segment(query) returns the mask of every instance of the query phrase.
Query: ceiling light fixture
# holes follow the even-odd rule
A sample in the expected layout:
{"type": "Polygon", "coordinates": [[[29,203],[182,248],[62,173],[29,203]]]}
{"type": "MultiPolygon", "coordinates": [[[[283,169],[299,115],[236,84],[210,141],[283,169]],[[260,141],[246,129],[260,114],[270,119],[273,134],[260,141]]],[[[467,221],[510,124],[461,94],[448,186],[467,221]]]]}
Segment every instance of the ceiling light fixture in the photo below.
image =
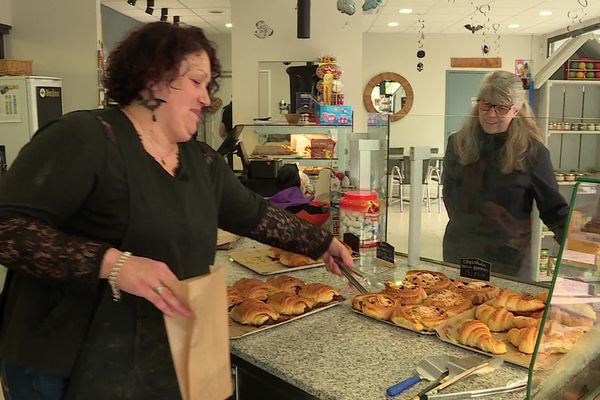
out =
{"type": "Polygon", "coordinates": [[[519,24],[513,23],[514,24],[510,24],[509,23],[508,28],[513,29],[519,28],[520,26],[519,24]]]}
{"type": "Polygon", "coordinates": [[[225,26],[225,27],[230,28],[232,28],[233,24],[229,22],[230,23],[226,23],[225,26]]]}
{"type": "Polygon", "coordinates": [[[541,16],[551,16],[553,14],[552,11],[547,10],[543,10],[538,13],[541,16]]]}
{"type": "Polygon", "coordinates": [[[406,8],[404,9],[399,9],[399,13],[404,14],[409,14],[413,12],[413,9],[406,8]]]}
{"type": "Polygon", "coordinates": [[[132,6],[135,6],[136,5],[136,1],[138,0],[127,0],[127,3],[132,6]]]}
{"type": "Polygon", "coordinates": [[[147,6],[145,12],[146,13],[150,15],[152,15],[154,10],[154,0],[147,0],[147,6]]]}
{"type": "Polygon", "coordinates": [[[388,22],[387,25],[389,27],[397,27],[401,24],[398,22],[388,22]]]}
{"type": "Polygon", "coordinates": [[[223,11],[219,10],[210,10],[209,13],[212,14],[223,14],[223,11]]]}
{"type": "Polygon", "coordinates": [[[160,21],[162,22],[166,22],[168,18],[168,8],[161,8],[161,14],[160,21]]]}

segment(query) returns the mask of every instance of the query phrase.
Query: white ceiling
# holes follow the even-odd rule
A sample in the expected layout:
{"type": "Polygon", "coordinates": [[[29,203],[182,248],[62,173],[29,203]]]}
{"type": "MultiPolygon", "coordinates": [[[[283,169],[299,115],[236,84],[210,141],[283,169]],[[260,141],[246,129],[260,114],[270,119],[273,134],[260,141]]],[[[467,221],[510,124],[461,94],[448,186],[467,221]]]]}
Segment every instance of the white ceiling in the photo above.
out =
{"type": "MultiPolygon", "coordinates": [[[[395,32],[410,33],[418,32],[421,25],[420,18],[424,23],[423,33],[468,33],[464,24],[481,25],[485,27],[479,34],[483,32],[490,34],[530,34],[541,35],[556,31],[577,24],[578,20],[600,22],[600,0],[384,0],[382,5],[373,12],[363,13],[361,9],[364,0],[356,0],[357,12],[348,18],[362,18],[364,32],[391,33],[395,32]],[[397,11],[401,8],[414,9],[412,14],[402,14],[397,11]],[[540,10],[552,11],[552,16],[538,16],[540,10]],[[399,27],[387,27],[388,22],[399,22],[399,27]],[[508,24],[518,24],[521,26],[514,29],[508,28],[508,24]]],[[[208,33],[229,33],[231,29],[224,26],[231,18],[231,0],[155,0],[154,15],[145,14],[146,0],[138,0],[135,6],[128,4],[126,0],[101,0],[102,4],[141,22],[153,22],[159,20],[161,8],[169,8],[169,22],[175,14],[179,16],[181,22],[203,28],[208,33]]],[[[317,0],[312,2],[311,12],[317,12],[319,7],[335,7],[333,2],[322,3],[317,0]]]]}

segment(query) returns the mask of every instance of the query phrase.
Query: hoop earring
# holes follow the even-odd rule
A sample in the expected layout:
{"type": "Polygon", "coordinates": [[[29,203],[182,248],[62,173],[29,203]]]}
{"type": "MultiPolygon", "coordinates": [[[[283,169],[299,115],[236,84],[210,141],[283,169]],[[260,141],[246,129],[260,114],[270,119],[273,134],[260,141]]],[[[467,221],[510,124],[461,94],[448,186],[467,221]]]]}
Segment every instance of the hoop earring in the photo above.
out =
{"type": "Polygon", "coordinates": [[[155,122],[157,121],[155,113],[155,110],[160,107],[162,104],[167,102],[163,100],[154,96],[154,92],[153,90],[149,90],[149,96],[147,99],[145,98],[140,101],[140,104],[151,111],[152,115],[152,119],[154,123],[155,122]]]}

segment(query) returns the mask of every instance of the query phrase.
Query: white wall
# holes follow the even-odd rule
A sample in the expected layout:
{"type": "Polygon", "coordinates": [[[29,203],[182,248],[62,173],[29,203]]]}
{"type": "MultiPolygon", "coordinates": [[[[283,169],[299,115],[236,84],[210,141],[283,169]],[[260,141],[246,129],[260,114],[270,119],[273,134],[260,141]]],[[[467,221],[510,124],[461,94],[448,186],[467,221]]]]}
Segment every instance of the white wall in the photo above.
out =
{"type": "MultiPolygon", "coordinates": [[[[395,72],[405,77],[412,86],[414,93],[414,102],[410,113],[400,120],[390,124],[390,147],[404,147],[422,145],[433,147],[444,148],[445,78],[447,70],[451,69],[450,64],[451,57],[482,57],[481,47],[483,43],[481,35],[463,34],[432,34],[426,35],[423,48],[426,52],[426,57],[420,60],[416,57],[417,47],[417,34],[386,34],[364,33],[363,88],[374,75],[384,72],[395,72]],[[424,70],[418,73],[416,66],[419,61],[424,62],[424,70]]],[[[515,59],[532,59],[538,51],[531,36],[503,36],[499,42],[499,55],[502,59],[502,69],[514,72],[515,59]]],[[[491,56],[498,54],[492,50],[491,56]]]]}
{"type": "Polygon", "coordinates": [[[10,3],[12,28],[9,35],[5,36],[6,42],[6,58],[33,60],[33,71],[35,75],[55,76],[63,79],[63,111],[67,112],[78,109],[93,108],[98,106],[97,43],[99,39],[98,30],[100,10],[99,0],[84,1],[62,0],[45,1],[33,0],[12,0],[10,3]]]}
{"type": "Polygon", "coordinates": [[[3,24],[8,25],[12,25],[11,6],[11,1],[9,0],[0,0],[0,23],[3,24]]]}
{"type": "MultiPolygon", "coordinates": [[[[355,108],[355,126],[360,130],[366,129],[366,113],[362,105],[362,65],[363,53],[362,28],[360,15],[348,16],[336,10],[336,0],[321,0],[312,2],[311,13],[311,39],[296,39],[296,0],[231,0],[232,15],[233,93],[235,104],[233,115],[234,123],[250,122],[257,115],[258,69],[258,61],[297,60],[311,60],[329,54],[337,56],[339,65],[345,70],[341,79],[345,85],[345,102],[355,108]],[[274,31],[274,35],[263,40],[254,36],[255,23],[263,19],[274,31]]],[[[244,132],[244,141],[250,149],[250,139],[244,132]]]]}

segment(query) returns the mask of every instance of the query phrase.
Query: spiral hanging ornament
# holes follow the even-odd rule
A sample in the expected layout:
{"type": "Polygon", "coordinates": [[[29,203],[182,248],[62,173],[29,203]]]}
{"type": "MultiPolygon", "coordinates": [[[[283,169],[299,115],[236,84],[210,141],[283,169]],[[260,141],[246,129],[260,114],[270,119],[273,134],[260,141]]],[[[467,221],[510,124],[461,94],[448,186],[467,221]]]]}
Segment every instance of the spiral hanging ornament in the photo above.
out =
{"type": "Polygon", "coordinates": [[[500,24],[496,23],[491,25],[495,35],[494,40],[494,49],[497,56],[500,56],[500,54],[499,50],[500,46],[499,42],[500,36],[499,32],[500,24]]]}
{"type": "MultiPolygon", "coordinates": [[[[416,54],[418,59],[421,59],[425,57],[426,53],[424,49],[423,48],[424,44],[423,43],[425,38],[424,31],[425,26],[423,17],[421,16],[418,21],[420,25],[419,27],[418,38],[418,50],[416,54]]],[[[420,72],[423,70],[423,64],[422,62],[418,62],[417,67],[417,71],[420,72]]]]}

